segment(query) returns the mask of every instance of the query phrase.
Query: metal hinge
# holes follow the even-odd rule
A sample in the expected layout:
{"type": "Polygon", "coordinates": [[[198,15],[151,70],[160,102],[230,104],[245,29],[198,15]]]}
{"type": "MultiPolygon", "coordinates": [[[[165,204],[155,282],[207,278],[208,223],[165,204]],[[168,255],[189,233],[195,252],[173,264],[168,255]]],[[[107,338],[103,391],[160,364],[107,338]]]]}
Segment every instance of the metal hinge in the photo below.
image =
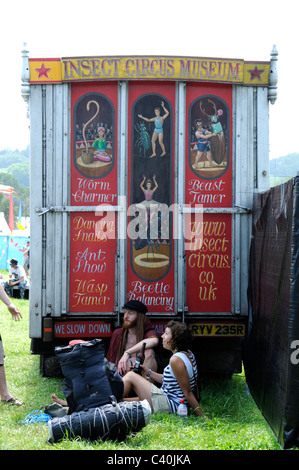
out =
{"type": "Polygon", "coordinates": [[[234,214],[248,214],[252,212],[252,209],[236,205],[233,207],[201,207],[193,207],[183,206],[183,208],[181,208],[181,212],[184,213],[216,213],[223,214],[221,213],[234,214]]]}
{"type": "Polygon", "coordinates": [[[118,206],[106,205],[108,206],[102,205],[98,205],[100,206],[53,206],[37,208],[35,209],[36,213],[40,216],[45,214],[48,212],[54,213],[55,212],[68,212],[66,213],[75,212],[93,212],[97,213],[102,212],[120,212],[125,210],[126,209],[122,206],[116,205],[118,206]]]}

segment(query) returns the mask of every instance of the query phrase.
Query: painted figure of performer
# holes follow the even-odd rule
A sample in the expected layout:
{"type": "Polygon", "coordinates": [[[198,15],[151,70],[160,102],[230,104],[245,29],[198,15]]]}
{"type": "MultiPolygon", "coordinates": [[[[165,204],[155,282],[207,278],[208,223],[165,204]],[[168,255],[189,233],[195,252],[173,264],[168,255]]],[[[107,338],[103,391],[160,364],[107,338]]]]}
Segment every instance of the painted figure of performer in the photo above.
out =
{"type": "Polygon", "coordinates": [[[211,150],[210,143],[209,139],[216,134],[203,129],[202,122],[200,118],[195,121],[196,126],[196,130],[195,135],[197,139],[197,152],[194,164],[191,166],[195,169],[200,169],[197,167],[202,156],[204,158],[205,151],[206,152],[209,163],[211,167],[217,167],[217,165],[213,162],[211,150]]]}
{"type": "Polygon", "coordinates": [[[140,185],[140,187],[144,193],[145,199],[142,203],[146,207],[151,205],[152,204],[157,204],[159,203],[154,200],[153,199],[153,195],[156,190],[158,186],[155,175],[153,175],[153,181],[155,185],[153,189],[152,188],[152,183],[150,179],[145,180],[147,176],[143,175],[143,179],[140,185]],[[144,187],[144,182],[146,185],[146,187],[144,187]]]}
{"type": "Polygon", "coordinates": [[[207,101],[212,109],[212,113],[208,113],[205,109],[201,100],[200,103],[200,107],[201,111],[209,120],[211,124],[214,135],[218,138],[212,141],[212,151],[213,159],[217,164],[221,164],[225,158],[226,148],[225,137],[222,125],[220,121],[220,116],[224,115],[222,109],[217,109],[217,107],[213,100],[207,98],[207,101]]]}
{"type": "Polygon", "coordinates": [[[156,141],[158,137],[158,139],[162,152],[161,157],[165,155],[166,155],[165,144],[164,146],[163,139],[163,124],[165,120],[168,116],[169,115],[169,111],[165,108],[164,103],[162,100],[161,105],[165,113],[162,117],[161,115],[161,111],[159,107],[154,108],[155,116],[156,117],[151,118],[147,118],[140,114],[139,113],[138,117],[148,122],[154,122],[155,124],[155,128],[152,137],[151,141],[152,145],[152,155],[149,157],[151,158],[156,156],[156,141]]]}
{"type": "Polygon", "coordinates": [[[98,130],[98,138],[94,141],[93,146],[96,150],[94,154],[94,161],[98,160],[106,162],[110,162],[112,159],[111,155],[109,155],[106,151],[107,145],[107,141],[105,136],[106,130],[104,127],[99,127],[98,130]]]}

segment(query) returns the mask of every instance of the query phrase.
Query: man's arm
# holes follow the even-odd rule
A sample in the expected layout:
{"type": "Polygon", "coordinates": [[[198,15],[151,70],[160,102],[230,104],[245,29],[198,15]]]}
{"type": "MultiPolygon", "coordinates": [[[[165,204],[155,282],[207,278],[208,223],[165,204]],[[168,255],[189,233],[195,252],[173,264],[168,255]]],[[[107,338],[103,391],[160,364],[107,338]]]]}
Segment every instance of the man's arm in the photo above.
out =
{"type": "Polygon", "coordinates": [[[19,284],[19,283],[24,281],[24,276],[20,277],[20,278],[16,280],[11,282],[11,285],[15,285],[19,284]]]}
{"type": "Polygon", "coordinates": [[[127,363],[131,355],[135,354],[136,355],[140,350],[144,342],[145,343],[146,343],[145,349],[151,349],[157,346],[159,342],[159,341],[156,335],[152,337],[146,338],[135,344],[125,351],[123,355],[120,359],[117,366],[118,368],[118,372],[121,373],[125,373],[127,369],[127,363]]]}
{"type": "Polygon", "coordinates": [[[139,342],[129,348],[126,352],[130,354],[138,353],[140,350],[144,342],[145,343],[146,343],[145,349],[151,349],[157,346],[158,346],[159,342],[158,338],[155,336],[153,337],[143,339],[139,342]]]}

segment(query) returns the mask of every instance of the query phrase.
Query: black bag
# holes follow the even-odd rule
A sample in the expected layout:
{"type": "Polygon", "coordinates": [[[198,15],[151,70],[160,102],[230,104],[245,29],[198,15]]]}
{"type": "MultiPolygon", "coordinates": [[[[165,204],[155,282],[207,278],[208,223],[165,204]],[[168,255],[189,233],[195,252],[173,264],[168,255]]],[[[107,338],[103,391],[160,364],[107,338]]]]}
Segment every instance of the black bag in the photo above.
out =
{"type": "Polygon", "coordinates": [[[80,411],[101,406],[107,404],[112,403],[113,399],[119,401],[122,397],[124,388],[123,381],[117,370],[116,365],[109,362],[105,357],[105,350],[104,345],[101,339],[96,339],[89,341],[67,346],[59,347],[55,347],[55,353],[59,361],[64,378],[62,386],[64,395],[67,401],[69,409],[69,414],[80,411]]]}

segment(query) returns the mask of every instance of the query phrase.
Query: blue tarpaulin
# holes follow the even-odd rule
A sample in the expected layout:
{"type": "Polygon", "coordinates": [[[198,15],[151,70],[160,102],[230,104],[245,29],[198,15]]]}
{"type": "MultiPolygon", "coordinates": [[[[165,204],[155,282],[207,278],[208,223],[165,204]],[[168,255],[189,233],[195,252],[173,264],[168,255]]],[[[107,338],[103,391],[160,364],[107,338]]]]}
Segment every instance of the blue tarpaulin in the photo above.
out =
{"type": "Polygon", "coordinates": [[[0,269],[9,269],[9,265],[8,261],[12,258],[16,258],[21,266],[23,265],[23,248],[29,239],[28,237],[24,236],[13,236],[15,235],[10,236],[0,235],[0,269]]]}

